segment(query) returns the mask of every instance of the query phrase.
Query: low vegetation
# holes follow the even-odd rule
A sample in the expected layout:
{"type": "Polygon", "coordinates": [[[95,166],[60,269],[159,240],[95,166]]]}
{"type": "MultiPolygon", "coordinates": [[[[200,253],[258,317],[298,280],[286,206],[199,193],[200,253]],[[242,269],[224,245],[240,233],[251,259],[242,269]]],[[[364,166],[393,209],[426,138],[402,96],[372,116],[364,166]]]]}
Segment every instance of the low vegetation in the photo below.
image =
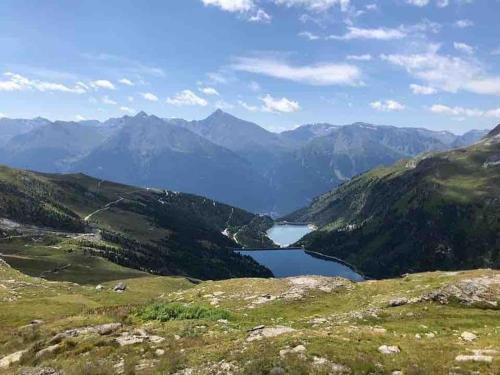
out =
{"type": "Polygon", "coordinates": [[[141,309],[138,313],[138,317],[144,320],[155,320],[163,322],[173,320],[191,320],[195,319],[206,320],[212,320],[227,319],[231,316],[226,310],[219,309],[197,305],[187,305],[179,303],[155,303],[141,309]]]}

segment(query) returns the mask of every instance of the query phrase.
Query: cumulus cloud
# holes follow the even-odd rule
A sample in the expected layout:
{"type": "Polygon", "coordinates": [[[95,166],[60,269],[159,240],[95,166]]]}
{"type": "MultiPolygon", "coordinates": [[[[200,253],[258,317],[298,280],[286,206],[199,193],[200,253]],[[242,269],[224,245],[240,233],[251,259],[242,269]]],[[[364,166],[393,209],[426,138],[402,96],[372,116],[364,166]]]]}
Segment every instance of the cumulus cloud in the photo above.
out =
{"type": "Polygon", "coordinates": [[[477,117],[500,118],[500,107],[487,110],[482,110],[475,108],[468,108],[457,106],[452,107],[440,104],[435,104],[430,107],[429,110],[434,113],[439,114],[449,115],[456,116],[477,117]]]}
{"type": "Polygon", "coordinates": [[[130,113],[128,114],[133,114],[137,112],[135,109],[129,107],[123,106],[122,105],[119,109],[123,112],[130,113]]]}
{"type": "Polygon", "coordinates": [[[115,90],[115,87],[113,83],[108,80],[105,80],[101,79],[99,80],[91,81],[90,86],[97,90],[98,89],[104,89],[115,90]]]}
{"type": "Polygon", "coordinates": [[[349,55],[345,58],[347,58],[347,60],[361,61],[368,61],[372,60],[372,56],[369,54],[364,54],[360,55],[349,55]]]}
{"type": "Polygon", "coordinates": [[[214,88],[210,87],[201,87],[203,88],[199,88],[199,91],[206,95],[217,96],[219,96],[219,92],[214,88]]]}
{"type": "Polygon", "coordinates": [[[458,42],[454,42],[453,45],[455,49],[461,52],[471,55],[474,53],[474,47],[471,46],[465,43],[458,42]]]}
{"type": "Polygon", "coordinates": [[[50,82],[30,79],[19,74],[7,72],[3,74],[6,78],[6,80],[0,81],[0,91],[17,91],[34,90],[42,92],[59,92],[81,94],[87,92],[86,86],[82,83],[78,82],[74,86],[70,86],[60,83],[50,82]]]}
{"type": "Polygon", "coordinates": [[[184,90],[171,97],[167,98],[166,103],[176,106],[205,106],[209,103],[206,100],[196,95],[193,91],[189,90],[184,90]]]}
{"type": "Polygon", "coordinates": [[[126,78],[123,78],[119,80],[119,83],[129,86],[134,86],[134,83],[130,80],[126,78]]]}
{"type": "Polygon", "coordinates": [[[257,7],[254,0],[201,0],[205,6],[212,6],[217,7],[222,10],[233,13],[238,13],[245,16],[248,21],[253,22],[262,22],[266,23],[271,21],[271,16],[262,9],[257,7]]]}
{"type": "Polygon", "coordinates": [[[214,107],[220,109],[225,110],[229,110],[234,108],[234,105],[223,100],[218,100],[214,105],[214,107]]]}
{"type": "Polygon", "coordinates": [[[394,100],[387,100],[383,101],[375,101],[370,103],[370,106],[374,109],[380,111],[387,112],[396,111],[400,111],[405,109],[404,105],[394,100]]]}
{"type": "Polygon", "coordinates": [[[300,106],[298,102],[290,100],[285,97],[279,98],[275,98],[268,94],[260,99],[263,103],[262,110],[266,112],[271,112],[288,113],[295,112],[300,110],[300,106]]]}
{"type": "Polygon", "coordinates": [[[365,39],[384,40],[388,40],[401,39],[407,36],[405,32],[399,29],[383,28],[368,28],[348,27],[347,33],[340,35],[331,35],[327,37],[327,39],[340,40],[365,39]]]}
{"type": "Polygon", "coordinates": [[[489,75],[478,61],[471,57],[466,58],[451,56],[440,54],[438,45],[431,45],[428,50],[422,53],[381,55],[381,59],[406,70],[410,75],[423,81],[428,85],[440,90],[454,93],[460,90],[468,91],[479,94],[485,94],[500,95],[500,76],[493,76],[489,75]]]}
{"type": "Polygon", "coordinates": [[[413,94],[422,95],[431,95],[436,93],[438,91],[434,88],[429,86],[424,86],[416,84],[410,84],[410,89],[412,90],[413,94]]]}
{"type": "Polygon", "coordinates": [[[334,85],[349,85],[353,86],[360,83],[361,73],[359,69],[353,65],[342,63],[321,63],[312,65],[294,66],[284,61],[272,58],[260,57],[241,57],[236,59],[232,66],[233,69],[267,76],[306,84],[323,86],[334,85]]]}
{"type": "Polygon", "coordinates": [[[85,121],[86,119],[87,118],[79,114],[78,114],[76,115],[75,116],[75,120],[79,122],[80,121],[85,121]]]}
{"type": "Polygon", "coordinates": [[[156,102],[160,99],[157,96],[152,93],[148,92],[143,93],[139,94],[146,100],[154,102],[156,102]]]}

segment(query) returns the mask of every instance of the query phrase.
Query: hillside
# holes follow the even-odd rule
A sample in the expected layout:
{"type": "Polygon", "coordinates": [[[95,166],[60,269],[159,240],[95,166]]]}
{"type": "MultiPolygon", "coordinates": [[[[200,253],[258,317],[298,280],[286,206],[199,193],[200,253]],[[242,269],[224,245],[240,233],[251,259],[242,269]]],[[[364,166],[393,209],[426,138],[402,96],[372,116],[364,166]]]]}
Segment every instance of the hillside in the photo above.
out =
{"type": "Polygon", "coordinates": [[[246,235],[237,235],[238,241],[244,245],[246,240],[263,244],[270,241],[261,231],[267,229],[266,225],[260,229],[260,223],[267,219],[236,208],[202,197],[169,191],[138,188],[95,179],[82,174],[64,175],[41,174],[0,167],[0,255],[10,264],[34,276],[42,276],[52,279],[92,283],[126,277],[144,276],[144,272],[166,275],[182,275],[204,279],[215,279],[242,276],[270,276],[270,272],[249,258],[240,256],[228,249],[239,245],[231,237],[241,229],[246,235]]]}
{"type": "Polygon", "coordinates": [[[183,278],[153,276],[121,280],[128,287],[121,293],[112,291],[117,282],[103,284],[99,289],[63,282],[52,282],[27,276],[0,264],[0,374],[136,374],[219,375],[292,374],[302,375],[347,374],[496,374],[500,367],[500,334],[498,326],[498,302],[500,298],[500,273],[489,270],[413,274],[400,279],[354,283],[341,278],[303,277],[280,279],[238,279],[194,284],[183,278]]]}
{"type": "Polygon", "coordinates": [[[298,211],[285,219],[312,222],[319,226],[319,230],[304,237],[299,243],[310,249],[340,258],[354,265],[366,274],[375,277],[388,277],[410,272],[444,269],[461,269],[485,267],[500,268],[500,258],[500,144],[496,128],[482,141],[470,147],[439,153],[433,153],[398,163],[391,167],[376,169],[355,178],[336,189],[319,197],[308,207],[298,211]]]}

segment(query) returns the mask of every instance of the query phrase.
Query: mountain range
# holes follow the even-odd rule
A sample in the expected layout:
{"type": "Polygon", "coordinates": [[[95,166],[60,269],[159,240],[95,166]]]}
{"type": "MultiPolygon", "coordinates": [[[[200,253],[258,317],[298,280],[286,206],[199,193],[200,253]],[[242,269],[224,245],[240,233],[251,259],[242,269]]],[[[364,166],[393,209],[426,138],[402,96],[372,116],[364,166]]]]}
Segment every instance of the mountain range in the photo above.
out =
{"type": "Polygon", "coordinates": [[[482,140],[466,148],[424,154],[412,159],[401,161],[390,167],[377,168],[354,178],[338,188],[316,198],[311,205],[286,217],[288,221],[311,222],[317,225],[319,229],[300,240],[298,244],[327,255],[337,257],[353,265],[366,274],[377,278],[394,276],[424,270],[449,270],[479,268],[484,267],[499,269],[500,263],[500,124],[482,140]]]}
{"type": "Polygon", "coordinates": [[[425,152],[445,150],[472,144],[485,135],[486,131],[472,131],[460,136],[451,133],[420,128],[405,128],[358,123],[348,125],[310,124],[280,133],[269,132],[255,123],[242,120],[218,109],[204,120],[194,121],[161,118],[141,112],[134,116],[126,116],[105,121],[53,122],[40,118],[29,120],[0,119],[0,163],[15,167],[47,172],[83,172],[96,177],[139,186],[164,188],[201,195],[255,212],[278,215],[287,213],[309,204],[315,196],[326,192],[362,172],[425,152]]]}

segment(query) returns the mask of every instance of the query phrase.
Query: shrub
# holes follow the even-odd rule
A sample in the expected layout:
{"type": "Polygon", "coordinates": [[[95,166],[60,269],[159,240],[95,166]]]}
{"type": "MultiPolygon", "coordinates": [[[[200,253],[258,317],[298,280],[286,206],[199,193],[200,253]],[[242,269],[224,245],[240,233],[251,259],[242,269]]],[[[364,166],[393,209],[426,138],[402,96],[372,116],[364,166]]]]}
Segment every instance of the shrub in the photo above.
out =
{"type": "Polygon", "coordinates": [[[219,309],[196,305],[186,305],[178,303],[156,303],[143,308],[138,314],[139,317],[144,320],[154,320],[161,321],[180,320],[203,319],[211,320],[228,319],[230,315],[226,310],[219,309]]]}

